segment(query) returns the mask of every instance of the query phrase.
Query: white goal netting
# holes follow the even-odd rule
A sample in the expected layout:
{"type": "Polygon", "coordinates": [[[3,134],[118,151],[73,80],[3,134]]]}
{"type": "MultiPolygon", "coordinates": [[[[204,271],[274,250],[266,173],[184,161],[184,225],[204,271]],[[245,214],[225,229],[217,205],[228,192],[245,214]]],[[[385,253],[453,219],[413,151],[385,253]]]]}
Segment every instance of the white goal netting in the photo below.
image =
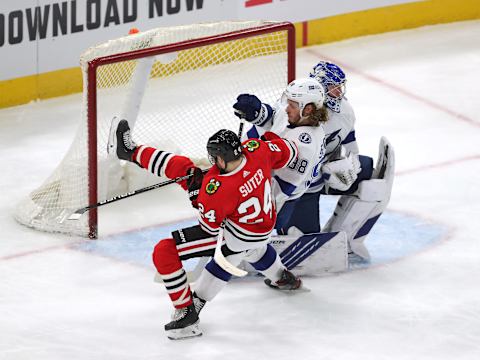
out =
{"type": "Polygon", "coordinates": [[[77,221],[65,220],[66,216],[78,209],[126,192],[138,189],[162,180],[131,164],[122,164],[115,158],[107,155],[106,148],[111,120],[115,115],[127,119],[132,127],[133,138],[137,144],[147,144],[190,157],[201,165],[206,166],[206,139],[222,127],[237,131],[239,123],[231,107],[240,93],[255,93],[263,102],[274,102],[281,94],[292,75],[292,24],[258,21],[224,22],[161,28],[126,36],[88,49],[81,58],[84,82],[82,120],[69,151],[50,177],[17,206],[15,217],[21,223],[40,230],[96,237],[96,210],[92,210],[77,221]]]}

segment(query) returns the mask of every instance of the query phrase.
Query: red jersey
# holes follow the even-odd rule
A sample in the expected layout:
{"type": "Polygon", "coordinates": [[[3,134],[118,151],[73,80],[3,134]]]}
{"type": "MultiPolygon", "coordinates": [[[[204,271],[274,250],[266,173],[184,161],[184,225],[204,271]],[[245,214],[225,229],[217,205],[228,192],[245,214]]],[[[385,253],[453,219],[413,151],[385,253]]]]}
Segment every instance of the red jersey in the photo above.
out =
{"type": "Polygon", "coordinates": [[[271,174],[272,170],[285,167],[297,157],[297,151],[295,145],[284,139],[278,139],[270,142],[266,142],[256,139],[244,142],[242,152],[244,156],[241,164],[234,171],[221,175],[219,168],[214,165],[205,176],[198,196],[199,220],[201,227],[207,232],[213,235],[217,235],[224,221],[224,235],[228,247],[234,251],[241,251],[259,246],[269,241],[270,234],[274,227],[276,216],[271,188],[271,174]]]}
{"type": "MultiPolygon", "coordinates": [[[[288,166],[297,156],[296,146],[290,141],[278,138],[271,141],[252,139],[244,142],[242,152],[244,156],[240,165],[233,171],[222,175],[217,166],[213,166],[204,177],[198,196],[199,222],[203,230],[214,236],[218,235],[223,223],[225,228],[224,236],[230,249],[234,251],[242,251],[260,246],[268,242],[276,220],[276,215],[271,188],[271,171],[288,166]]],[[[150,147],[139,146],[134,154],[134,160],[142,166],[158,176],[166,176],[170,178],[184,176],[189,168],[195,165],[188,158],[161,151],[150,147]]],[[[180,184],[185,188],[185,182],[180,184]]]]}

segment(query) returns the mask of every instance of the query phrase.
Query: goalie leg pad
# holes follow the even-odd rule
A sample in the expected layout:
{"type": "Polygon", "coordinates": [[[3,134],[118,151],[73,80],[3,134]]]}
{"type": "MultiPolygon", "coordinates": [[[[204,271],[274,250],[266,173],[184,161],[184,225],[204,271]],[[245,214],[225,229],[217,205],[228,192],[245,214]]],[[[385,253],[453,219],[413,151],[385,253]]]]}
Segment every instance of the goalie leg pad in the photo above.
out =
{"type": "Polygon", "coordinates": [[[296,275],[309,275],[314,276],[329,273],[345,271],[347,268],[348,257],[347,256],[347,245],[346,234],[342,231],[333,233],[317,233],[298,236],[284,235],[273,236],[271,244],[279,254],[283,264],[296,275]]]}
{"type": "Polygon", "coordinates": [[[364,259],[369,260],[370,254],[364,244],[364,240],[388,204],[390,199],[394,176],[395,162],[395,156],[393,148],[385,137],[382,137],[379,145],[379,154],[376,167],[373,173],[373,179],[361,181],[357,190],[352,196],[344,195],[339,198],[335,211],[325,226],[325,231],[338,231],[342,230],[346,232],[350,250],[364,259]]]}

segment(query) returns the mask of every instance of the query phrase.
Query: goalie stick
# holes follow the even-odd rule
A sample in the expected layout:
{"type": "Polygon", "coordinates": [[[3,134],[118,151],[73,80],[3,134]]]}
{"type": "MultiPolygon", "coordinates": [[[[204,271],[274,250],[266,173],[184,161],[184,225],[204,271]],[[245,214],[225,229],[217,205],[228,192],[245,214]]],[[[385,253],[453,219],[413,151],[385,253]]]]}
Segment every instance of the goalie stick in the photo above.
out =
{"type": "MultiPolygon", "coordinates": [[[[66,218],[69,220],[77,220],[87,211],[105,205],[115,202],[119,200],[134,196],[148,191],[185,180],[194,175],[190,174],[165,181],[160,183],[154,184],[138,190],[133,191],[110,198],[99,202],[95,204],[84,207],[77,210],[68,216],[60,220],[61,224],[66,218]]],[[[203,169],[202,172],[204,175],[210,169],[203,169]]]]}

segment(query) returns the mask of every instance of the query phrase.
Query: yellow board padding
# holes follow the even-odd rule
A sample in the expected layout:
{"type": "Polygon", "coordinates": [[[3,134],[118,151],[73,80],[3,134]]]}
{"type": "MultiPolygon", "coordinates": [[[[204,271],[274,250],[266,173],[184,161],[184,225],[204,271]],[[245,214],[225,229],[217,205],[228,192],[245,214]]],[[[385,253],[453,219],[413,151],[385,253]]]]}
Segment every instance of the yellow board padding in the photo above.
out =
{"type": "MultiPolygon", "coordinates": [[[[480,19],[480,0],[429,0],[362,11],[309,21],[307,46],[332,42],[361,36],[414,28],[422,26],[476,19],[480,19]]],[[[299,43],[297,35],[297,47],[301,42],[301,36],[299,43]]]]}
{"type": "MultiPolygon", "coordinates": [[[[307,45],[322,44],[365,35],[375,34],[436,24],[467,20],[480,19],[480,0],[429,0],[362,11],[316,20],[307,21],[307,45]]],[[[79,67],[3,81],[0,81],[0,108],[23,104],[36,99],[44,99],[76,93],[82,91],[82,80],[81,71],[79,67]]],[[[303,23],[295,23],[296,33],[296,45],[300,48],[303,44],[303,23]]]]}
{"type": "Polygon", "coordinates": [[[24,104],[37,99],[46,99],[81,92],[82,90],[82,76],[80,67],[75,68],[65,69],[10,80],[0,81],[0,108],[24,104]]]}
{"type": "MultiPolygon", "coordinates": [[[[160,62],[156,62],[152,69],[151,77],[164,77],[183,72],[206,67],[259,56],[266,56],[287,51],[286,37],[287,39],[287,31],[278,31],[272,33],[226,42],[180,51],[175,60],[170,63],[164,64],[160,62]]],[[[0,107],[12,106],[28,102],[34,99],[43,99],[75,93],[82,91],[82,77],[80,67],[41,74],[37,76],[29,76],[8,81],[0,82],[0,107]]],[[[108,88],[122,86],[129,82],[135,68],[136,60],[130,60],[98,67],[97,73],[97,88],[108,88]]]]}
{"type": "Polygon", "coordinates": [[[303,46],[303,23],[295,23],[294,25],[295,29],[296,39],[296,47],[298,48],[303,46]]]}

